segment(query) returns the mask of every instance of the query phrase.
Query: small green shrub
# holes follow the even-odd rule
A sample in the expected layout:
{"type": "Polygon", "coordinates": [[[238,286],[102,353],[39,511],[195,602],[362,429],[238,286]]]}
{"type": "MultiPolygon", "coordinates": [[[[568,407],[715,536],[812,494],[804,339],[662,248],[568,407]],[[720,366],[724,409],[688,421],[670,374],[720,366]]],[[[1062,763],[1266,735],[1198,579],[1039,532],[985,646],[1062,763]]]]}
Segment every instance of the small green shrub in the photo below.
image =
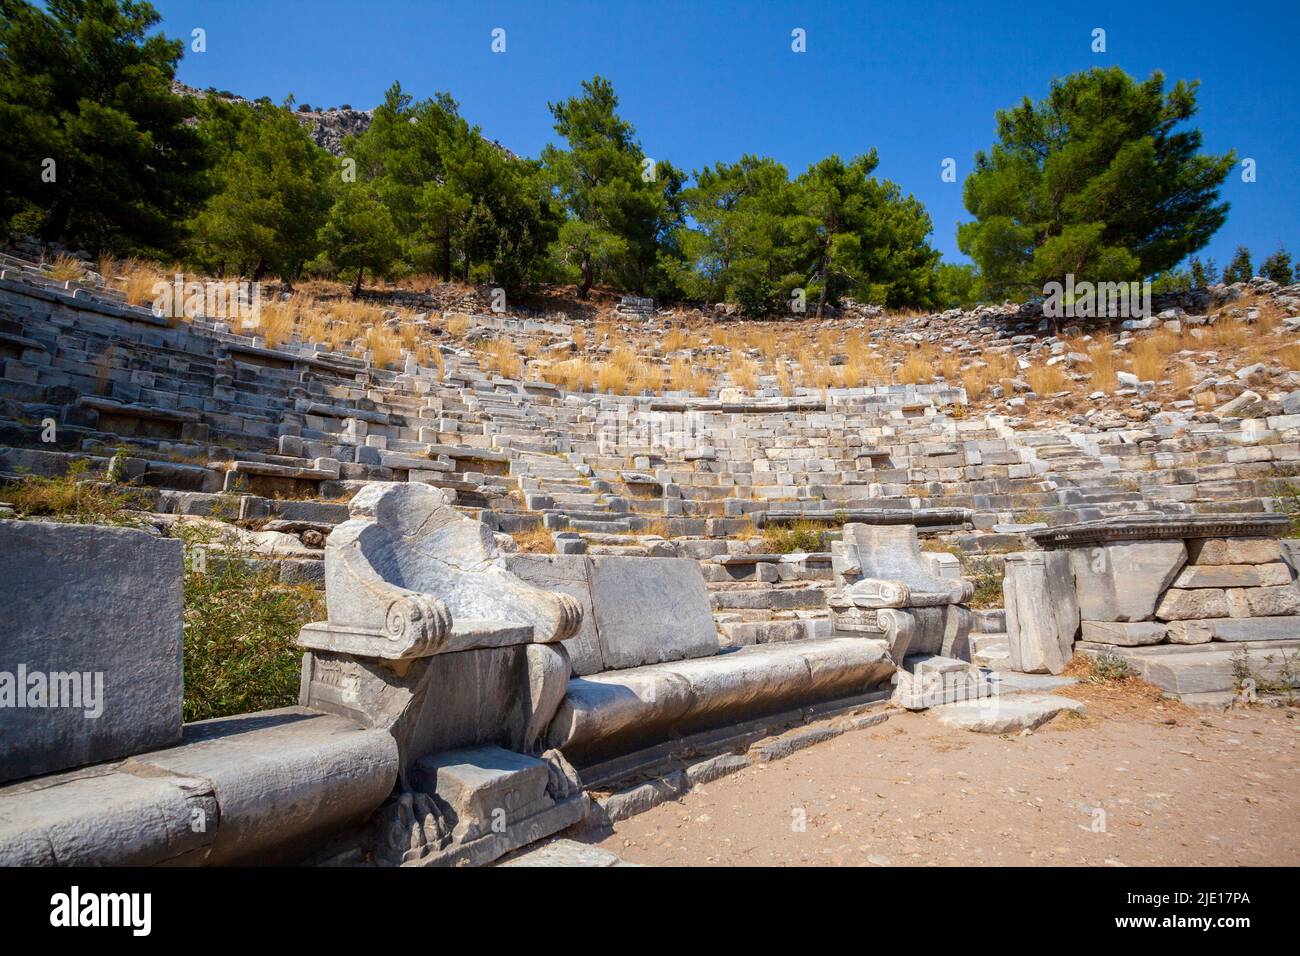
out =
{"type": "Polygon", "coordinates": [[[825,528],[816,522],[800,519],[789,524],[773,525],[765,525],[762,530],[765,546],[768,553],[786,554],[802,552],[818,552],[822,550],[825,528]]]}
{"type": "Polygon", "coordinates": [[[1138,676],[1137,673],[1125,659],[1116,654],[1106,653],[1088,659],[1089,672],[1086,678],[1087,682],[1095,684],[1124,683],[1138,676]]]}
{"type": "Polygon", "coordinates": [[[1278,481],[1271,484],[1267,493],[1276,500],[1279,511],[1289,516],[1290,526],[1285,536],[1289,538],[1300,538],[1300,483],[1292,481],[1278,481]]]}
{"type": "Polygon", "coordinates": [[[44,518],[67,523],[133,526],[140,524],[143,517],[139,511],[142,503],[139,493],[97,478],[89,472],[90,460],[74,460],[63,475],[55,477],[24,475],[0,489],[0,499],[12,504],[19,519],[44,518]]]}
{"type": "Polygon", "coordinates": [[[965,574],[975,585],[975,591],[969,603],[970,608],[981,609],[1001,606],[1003,602],[1003,587],[1004,569],[997,563],[984,559],[976,559],[971,562],[965,574]]]}
{"type": "Polygon", "coordinates": [[[295,639],[302,624],[324,618],[323,594],[307,586],[279,584],[274,567],[257,565],[238,545],[233,536],[208,527],[179,526],[176,533],[186,545],[184,584],[184,665],[185,671],[184,720],[192,721],[293,705],[297,703],[301,658],[295,639]],[[209,551],[207,545],[223,545],[225,551],[209,551]]]}

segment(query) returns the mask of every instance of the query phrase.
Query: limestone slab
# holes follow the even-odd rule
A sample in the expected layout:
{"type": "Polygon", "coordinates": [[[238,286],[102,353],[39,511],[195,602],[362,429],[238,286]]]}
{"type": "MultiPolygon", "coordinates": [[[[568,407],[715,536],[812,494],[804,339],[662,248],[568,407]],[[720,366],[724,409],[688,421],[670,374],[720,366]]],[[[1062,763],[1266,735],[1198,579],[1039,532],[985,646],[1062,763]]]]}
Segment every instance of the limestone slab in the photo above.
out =
{"type": "Polygon", "coordinates": [[[698,563],[690,559],[597,556],[590,559],[591,600],[602,660],[606,669],[623,669],[648,664],[713,655],[720,649],[708,594],[698,563]]]}
{"type": "Polygon", "coordinates": [[[980,733],[1004,734],[1036,729],[1064,711],[1085,715],[1087,710],[1083,703],[1069,698],[1052,695],[1041,696],[1021,695],[1009,696],[999,695],[985,699],[945,705],[934,709],[932,713],[945,725],[980,733]]]}
{"type": "Polygon", "coordinates": [[[1287,585],[1291,583],[1291,573],[1282,561],[1258,564],[1214,565],[1198,564],[1186,566],[1175,580],[1173,586],[1180,588],[1243,588],[1287,585]]]}
{"type": "Polygon", "coordinates": [[[1086,621],[1082,623],[1081,640],[1123,646],[1137,646],[1155,644],[1165,640],[1170,626],[1160,622],[1100,622],[1086,621]]]}
{"type": "Polygon", "coordinates": [[[1069,552],[1040,552],[1013,553],[1006,558],[1003,588],[1011,668],[1030,673],[1061,673],[1071,656],[1071,648],[1080,624],[1080,611],[1069,552]]]}
{"type": "Polygon", "coordinates": [[[588,559],[582,554],[558,554],[554,555],[518,553],[506,555],[506,568],[522,580],[541,589],[566,593],[577,600],[582,609],[582,622],[575,634],[563,642],[572,663],[574,673],[580,676],[599,672],[606,669],[596,631],[596,621],[592,606],[588,559]]]}
{"type": "Polygon", "coordinates": [[[129,529],[0,519],[0,717],[0,782],[122,757],[173,744],[181,737],[182,681],[182,542],[129,529]]]}
{"type": "Polygon", "coordinates": [[[1076,583],[1081,619],[1095,621],[1143,621],[1152,617],[1161,594],[1172,582],[1187,560],[1187,549],[1182,541],[1138,541],[1113,543],[1068,551],[1076,583]]]}
{"type": "Polygon", "coordinates": [[[1278,539],[1267,537],[1231,537],[1227,538],[1202,538],[1192,540],[1189,545],[1190,560],[1193,564],[1216,565],[1241,564],[1264,564],[1281,560],[1281,548],[1278,539]]]}
{"type": "Polygon", "coordinates": [[[1170,588],[1165,594],[1155,612],[1156,617],[1165,621],[1223,617],[1229,616],[1226,593],[1223,589],[1210,588],[1192,589],[1170,588]]]}
{"type": "Polygon", "coordinates": [[[1227,589],[1227,599],[1229,615],[1238,618],[1283,616],[1300,614],[1300,589],[1289,583],[1283,586],[1236,588],[1227,589]]]}

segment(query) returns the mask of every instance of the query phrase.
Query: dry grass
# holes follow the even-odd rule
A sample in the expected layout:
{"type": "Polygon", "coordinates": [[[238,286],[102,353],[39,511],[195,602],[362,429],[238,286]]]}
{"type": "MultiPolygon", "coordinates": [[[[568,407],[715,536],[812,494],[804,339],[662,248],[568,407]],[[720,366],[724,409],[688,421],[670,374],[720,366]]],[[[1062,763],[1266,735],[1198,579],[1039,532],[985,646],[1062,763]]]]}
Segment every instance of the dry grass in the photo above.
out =
{"type": "Polygon", "coordinates": [[[1034,392],[1039,396],[1043,396],[1066,390],[1070,382],[1059,364],[1050,366],[1044,365],[1034,367],[1026,371],[1025,376],[1034,392]]]}
{"type": "Polygon", "coordinates": [[[1223,349],[1227,348],[1238,349],[1245,347],[1254,335],[1250,326],[1235,319],[1221,317],[1216,323],[1207,327],[1206,342],[1213,347],[1223,349]]]}
{"type": "Polygon", "coordinates": [[[446,321],[446,330],[449,336],[455,339],[462,339],[466,334],[469,324],[469,317],[461,313],[454,313],[449,316],[446,321]]]}
{"type": "Polygon", "coordinates": [[[755,362],[739,353],[732,353],[731,360],[728,370],[732,383],[736,386],[752,392],[759,388],[759,371],[755,362]]]}
{"type": "Polygon", "coordinates": [[[512,537],[520,553],[539,554],[552,554],[556,551],[553,537],[550,531],[544,527],[539,526],[533,529],[513,533],[512,537]]]}
{"type": "Polygon", "coordinates": [[[711,378],[708,373],[685,358],[678,358],[673,361],[669,369],[668,386],[671,390],[680,391],[685,391],[697,396],[707,395],[711,384],[711,378]]]}
{"type": "Polygon", "coordinates": [[[690,338],[685,329],[680,327],[674,327],[667,332],[664,336],[661,343],[664,352],[669,353],[683,349],[688,347],[690,338]]]}
{"type": "Polygon", "coordinates": [[[297,303],[292,301],[287,302],[277,301],[269,301],[261,303],[259,324],[258,328],[268,348],[275,348],[287,342],[296,330],[297,312],[297,303]]]}
{"type": "Polygon", "coordinates": [[[84,277],[86,270],[85,264],[76,258],[65,253],[61,253],[47,264],[51,278],[57,281],[78,281],[84,277]]]}
{"type": "Polygon", "coordinates": [[[385,368],[400,364],[402,358],[400,342],[394,334],[380,326],[374,326],[367,330],[364,337],[367,350],[372,352],[374,365],[385,368]]]}
{"type": "Polygon", "coordinates": [[[934,370],[933,363],[919,354],[911,354],[896,371],[897,380],[901,384],[920,384],[929,382],[933,378],[934,370]]]}
{"type": "Polygon", "coordinates": [[[1290,344],[1276,351],[1275,356],[1280,363],[1287,369],[1291,371],[1296,371],[1300,370],[1300,345],[1290,344]]]}
{"type": "Polygon", "coordinates": [[[1151,336],[1135,343],[1132,350],[1131,371],[1142,381],[1159,381],[1166,376],[1166,354],[1156,336],[1151,336]]]}
{"type": "Polygon", "coordinates": [[[485,369],[506,379],[521,379],[523,375],[524,363],[514,345],[505,339],[499,339],[486,344],[483,348],[483,353],[485,360],[485,369]]]}
{"type": "Polygon", "coordinates": [[[1108,339],[1095,343],[1089,348],[1088,353],[1090,360],[1090,388],[1094,391],[1099,390],[1109,392],[1114,390],[1117,384],[1116,371],[1116,358],[1113,344],[1108,339]]]}

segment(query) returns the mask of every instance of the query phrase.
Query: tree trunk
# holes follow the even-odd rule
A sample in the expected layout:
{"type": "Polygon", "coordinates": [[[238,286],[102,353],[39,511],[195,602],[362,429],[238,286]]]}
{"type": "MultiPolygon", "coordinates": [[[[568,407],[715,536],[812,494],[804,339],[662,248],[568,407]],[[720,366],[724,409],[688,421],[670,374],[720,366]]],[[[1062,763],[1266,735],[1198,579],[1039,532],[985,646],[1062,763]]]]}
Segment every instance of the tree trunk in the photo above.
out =
{"type": "Polygon", "coordinates": [[[817,319],[821,320],[828,296],[829,276],[829,262],[833,240],[837,226],[837,220],[833,218],[828,231],[820,264],[820,268],[822,283],[816,313],[817,319]]]}
{"type": "Polygon", "coordinates": [[[444,224],[442,238],[443,260],[443,266],[442,273],[444,282],[451,282],[451,233],[449,219],[444,224]]]}
{"type": "Polygon", "coordinates": [[[62,239],[68,223],[72,209],[72,198],[70,192],[66,190],[61,193],[41,234],[41,239],[47,243],[57,241],[62,239]]]}
{"type": "Polygon", "coordinates": [[[578,299],[587,301],[591,287],[594,283],[594,266],[589,252],[584,251],[581,263],[581,282],[578,289],[578,299]]]}
{"type": "Polygon", "coordinates": [[[357,271],[356,279],[351,293],[353,298],[358,298],[361,292],[364,268],[364,264],[359,264],[357,271]]]}

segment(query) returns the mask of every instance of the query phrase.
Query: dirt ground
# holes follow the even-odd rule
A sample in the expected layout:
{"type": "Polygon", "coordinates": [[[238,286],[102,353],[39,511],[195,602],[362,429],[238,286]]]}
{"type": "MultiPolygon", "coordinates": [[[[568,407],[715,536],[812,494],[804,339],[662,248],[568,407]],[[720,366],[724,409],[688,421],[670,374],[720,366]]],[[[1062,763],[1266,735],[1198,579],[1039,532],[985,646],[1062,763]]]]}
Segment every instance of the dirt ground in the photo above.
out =
{"type": "Polygon", "coordinates": [[[1077,685],[1063,692],[1088,702],[1088,716],[1063,715],[1032,733],[998,736],[946,728],[928,714],[900,713],[876,727],[844,734],[772,763],[758,765],[690,791],[682,798],[625,821],[598,844],[629,862],[652,865],[941,865],[1300,865],[1300,709],[1261,706],[1225,711],[1193,710],[1142,688],[1077,685]]]}

